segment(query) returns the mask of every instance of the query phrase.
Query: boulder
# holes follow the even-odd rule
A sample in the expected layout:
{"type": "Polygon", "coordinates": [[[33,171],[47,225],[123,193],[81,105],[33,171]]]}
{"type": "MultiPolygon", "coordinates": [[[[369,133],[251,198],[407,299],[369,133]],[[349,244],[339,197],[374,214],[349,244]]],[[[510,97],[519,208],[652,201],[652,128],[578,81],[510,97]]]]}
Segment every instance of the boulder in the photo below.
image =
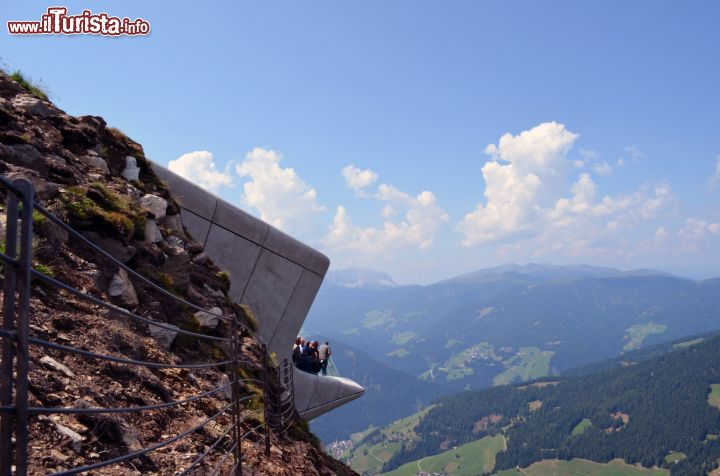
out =
{"type": "Polygon", "coordinates": [[[110,283],[108,294],[119,302],[121,306],[128,308],[135,308],[139,303],[137,295],[133,285],[130,281],[127,272],[121,268],[113,277],[110,283]]]}
{"type": "Polygon", "coordinates": [[[186,291],[190,282],[190,273],[187,272],[190,266],[191,261],[189,255],[181,248],[175,248],[167,247],[168,255],[162,267],[162,271],[170,276],[174,286],[178,291],[182,292],[186,291]]]}
{"type": "Polygon", "coordinates": [[[140,169],[137,165],[137,161],[135,157],[129,156],[125,156],[126,165],[124,169],[121,174],[126,180],[131,181],[139,181],[139,177],[140,169]]]}
{"type": "Polygon", "coordinates": [[[22,144],[6,145],[0,144],[0,160],[4,161],[34,170],[40,170],[46,165],[42,154],[34,147],[28,144],[22,144]]]}
{"type": "Polygon", "coordinates": [[[31,115],[34,115],[42,117],[47,117],[57,115],[59,111],[49,106],[39,99],[29,94],[19,94],[11,100],[12,105],[17,109],[21,110],[31,115]]]}
{"type": "Polygon", "coordinates": [[[206,252],[202,252],[198,254],[193,259],[194,263],[201,265],[210,263],[211,260],[209,256],[206,252]]]}
{"type": "Polygon", "coordinates": [[[54,371],[61,373],[67,377],[75,377],[75,374],[66,366],[58,362],[54,359],[48,356],[44,356],[40,359],[40,363],[47,368],[54,371]]]}
{"type": "Polygon", "coordinates": [[[167,201],[164,199],[155,195],[147,194],[141,198],[141,204],[142,208],[152,213],[155,219],[160,219],[165,217],[167,208],[167,201]]]}
{"type": "Polygon", "coordinates": [[[184,241],[186,241],[187,237],[184,231],[180,215],[167,215],[158,221],[160,224],[165,227],[169,230],[171,234],[179,238],[184,241]]]}
{"type": "Polygon", "coordinates": [[[83,235],[99,246],[101,248],[109,253],[121,262],[126,263],[134,257],[137,251],[135,247],[125,244],[118,240],[103,237],[95,232],[84,232],[83,235]]]}
{"type": "Polygon", "coordinates": [[[224,388],[221,391],[226,400],[231,401],[232,399],[232,385],[230,385],[231,382],[229,377],[227,374],[223,374],[219,381],[217,383],[217,388],[224,388]]]}
{"type": "Polygon", "coordinates": [[[184,250],[184,243],[180,238],[171,235],[167,237],[166,242],[167,242],[169,246],[182,249],[184,250]]]}
{"type": "Polygon", "coordinates": [[[102,158],[97,155],[88,154],[83,156],[78,157],[78,160],[83,163],[100,171],[104,174],[109,174],[109,169],[106,161],[102,158]]]}
{"type": "Polygon", "coordinates": [[[206,284],[205,283],[203,289],[204,287],[205,292],[216,298],[223,299],[226,297],[224,293],[222,291],[212,288],[206,284]]]}
{"type": "Polygon", "coordinates": [[[163,237],[161,232],[155,221],[156,220],[148,219],[145,225],[145,243],[157,243],[162,241],[163,237]]]}
{"type": "Polygon", "coordinates": [[[160,346],[166,349],[170,349],[178,333],[178,327],[170,324],[163,324],[171,329],[166,328],[157,326],[150,324],[148,327],[150,335],[157,341],[160,346]]]}
{"type": "Polygon", "coordinates": [[[218,307],[214,307],[208,310],[212,313],[210,313],[203,311],[199,311],[194,314],[195,320],[196,318],[200,326],[200,327],[208,329],[215,329],[220,321],[220,318],[214,314],[222,315],[222,310],[218,307]]]}
{"type": "Polygon", "coordinates": [[[80,453],[82,445],[83,437],[79,434],[73,430],[57,422],[54,422],[55,429],[62,435],[70,439],[71,445],[73,449],[76,453],[80,453]]]}

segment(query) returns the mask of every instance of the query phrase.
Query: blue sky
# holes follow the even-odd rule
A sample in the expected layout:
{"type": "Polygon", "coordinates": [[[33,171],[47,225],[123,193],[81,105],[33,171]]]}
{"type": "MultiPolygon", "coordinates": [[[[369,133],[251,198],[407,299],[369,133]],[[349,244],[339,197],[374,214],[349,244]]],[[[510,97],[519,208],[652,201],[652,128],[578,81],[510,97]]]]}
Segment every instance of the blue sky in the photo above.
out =
{"type": "MultiPolygon", "coordinates": [[[[652,1],[296,1],[214,2],[212,9],[195,2],[66,2],[71,14],[85,9],[150,21],[153,33],[146,37],[16,37],[0,34],[0,56],[9,69],[19,69],[48,86],[56,103],[70,113],[99,115],[144,145],[148,158],[188,175],[225,198],[325,251],[339,268],[354,265],[384,269],[401,282],[429,282],[482,267],[509,262],[591,263],[629,268],[656,267],[695,277],[719,276],[720,205],[720,97],[716,88],[720,69],[720,4],[714,1],[674,2],[652,1]]],[[[9,1],[2,8],[2,20],[36,20],[51,3],[9,1]]]]}

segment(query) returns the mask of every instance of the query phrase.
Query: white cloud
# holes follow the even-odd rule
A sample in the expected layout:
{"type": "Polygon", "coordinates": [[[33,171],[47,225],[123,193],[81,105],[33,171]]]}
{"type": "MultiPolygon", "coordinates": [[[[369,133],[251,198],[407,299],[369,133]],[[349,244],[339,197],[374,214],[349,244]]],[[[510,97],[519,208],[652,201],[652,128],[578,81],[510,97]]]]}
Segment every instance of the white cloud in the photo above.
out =
{"type": "Polygon", "coordinates": [[[624,150],[627,155],[629,156],[632,161],[635,161],[643,159],[646,157],[644,153],[642,153],[636,145],[629,145],[631,146],[626,146],[624,150]]]}
{"type": "Polygon", "coordinates": [[[388,218],[395,215],[397,212],[393,206],[388,204],[384,206],[381,212],[381,216],[384,218],[388,218]]]}
{"type": "Polygon", "coordinates": [[[567,164],[566,155],[578,136],[566,129],[564,125],[553,122],[541,124],[516,136],[507,133],[500,138],[498,145],[489,144],[484,151],[493,158],[482,167],[482,172],[486,186],[484,194],[486,198],[486,204],[478,204],[475,210],[467,214],[457,227],[463,234],[462,245],[471,246],[519,236],[531,230],[537,225],[538,213],[542,206],[548,204],[559,178],[563,176],[567,164]]]}
{"type": "Polygon", "coordinates": [[[325,211],[325,207],[318,203],[316,190],[302,180],[293,168],[281,168],[280,163],[282,157],[278,152],[261,148],[255,148],[246,154],[245,159],[237,165],[236,170],[240,177],[251,179],[243,184],[243,202],[257,210],[260,214],[260,218],[281,229],[288,232],[298,232],[302,234],[310,232],[318,215],[325,211]]]}
{"type": "Polygon", "coordinates": [[[594,172],[601,176],[607,176],[611,174],[612,172],[612,166],[605,161],[601,162],[600,162],[593,164],[592,168],[594,172]]]}
{"type": "Polygon", "coordinates": [[[580,156],[583,157],[584,162],[591,162],[598,161],[600,158],[600,154],[596,151],[588,149],[580,149],[579,152],[580,156]]]}
{"type": "MultiPolygon", "coordinates": [[[[515,136],[504,135],[497,146],[493,144],[486,149],[493,158],[482,169],[486,187],[485,191],[486,203],[480,204],[461,221],[457,228],[463,234],[462,245],[473,246],[494,243],[501,245],[498,252],[508,260],[513,253],[516,259],[523,254],[529,259],[575,256],[582,257],[625,256],[633,252],[635,229],[652,226],[651,221],[674,209],[677,200],[668,184],[645,185],[627,194],[601,196],[590,172],[582,172],[572,181],[572,176],[577,173],[578,164],[567,156],[578,136],[557,123],[546,123],[515,136]]],[[[591,170],[602,175],[609,173],[613,168],[605,162],[598,162],[599,156],[595,151],[583,150],[581,162],[591,170]]]]}
{"type": "MultiPolygon", "coordinates": [[[[680,250],[685,252],[692,253],[696,252],[702,248],[710,245],[707,238],[714,238],[720,236],[720,223],[711,223],[695,217],[691,217],[686,220],[685,225],[678,233],[678,237],[680,240],[680,250]]],[[[717,244],[715,241],[714,245],[716,248],[717,244]]]]}
{"type": "Polygon", "coordinates": [[[654,185],[654,195],[640,200],[639,212],[641,217],[646,220],[656,217],[661,211],[665,209],[675,201],[675,198],[669,185],[664,183],[654,185]]]}
{"type": "Polygon", "coordinates": [[[447,213],[437,205],[437,200],[432,192],[424,191],[414,197],[387,184],[381,184],[373,198],[386,203],[380,215],[385,219],[381,227],[360,227],[354,224],[351,217],[344,206],[338,206],[333,221],[323,242],[326,247],[335,251],[368,254],[379,254],[407,248],[427,249],[431,247],[437,234],[444,223],[450,220],[447,213]],[[395,222],[388,219],[400,211],[405,214],[395,222]]]}
{"type": "Polygon", "coordinates": [[[344,167],[341,171],[347,186],[352,189],[357,193],[359,193],[365,188],[373,184],[377,180],[378,176],[376,173],[369,169],[362,170],[351,164],[344,167]]]}
{"type": "Polygon", "coordinates": [[[170,170],[211,192],[217,194],[218,189],[223,186],[233,186],[233,179],[228,171],[222,172],[218,171],[214,162],[212,153],[208,151],[194,151],[183,155],[175,160],[171,160],[168,165],[169,170],[170,170]]]}

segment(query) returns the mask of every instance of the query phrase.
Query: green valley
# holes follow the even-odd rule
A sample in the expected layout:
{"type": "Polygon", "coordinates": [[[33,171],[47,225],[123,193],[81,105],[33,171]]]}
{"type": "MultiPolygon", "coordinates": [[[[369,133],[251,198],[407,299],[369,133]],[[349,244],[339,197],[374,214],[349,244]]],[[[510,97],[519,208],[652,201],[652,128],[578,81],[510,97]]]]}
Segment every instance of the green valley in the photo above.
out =
{"type": "Polygon", "coordinates": [[[414,474],[420,464],[421,470],[463,475],[461,468],[485,466],[484,473],[490,460],[478,450],[490,441],[506,441],[506,448],[496,451],[494,470],[504,474],[593,474],[604,475],[663,474],[684,475],[705,474],[715,468],[720,460],[720,397],[720,366],[716,363],[720,350],[720,336],[696,338],[691,346],[666,345],[664,353],[638,351],[622,357],[634,361],[633,365],[623,366],[620,359],[598,372],[574,377],[561,377],[518,386],[499,386],[479,391],[465,392],[441,398],[415,425],[412,438],[393,448],[381,470],[391,474],[414,474]],[[475,458],[470,457],[468,448],[474,448],[475,458]]]}
{"type": "Polygon", "coordinates": [[[414,476],[420,471],[428,473],[444,473],[454,475],[464,475],[471,476],[489,473],[495,468],[495,457],[498,452],[502,451],[505,446],[504,436],[499,435],[492,437],[486,437],[439,454],[408,463],[395,470],[383,474],[390,476],[414,476]]]}
{"type": "Polygon", "coordinates": [[[523,469],[515,469],[507,470],[495,473],[495,476],[588,476],[662,476],[667,474],[666,470],[644,468],[633,465],[629,465],[621,460],[614,460],[604,464],[581,459],[574,459],[569,461],[559,460],[545,460],[535,463],[528,467],[523,469]]]}

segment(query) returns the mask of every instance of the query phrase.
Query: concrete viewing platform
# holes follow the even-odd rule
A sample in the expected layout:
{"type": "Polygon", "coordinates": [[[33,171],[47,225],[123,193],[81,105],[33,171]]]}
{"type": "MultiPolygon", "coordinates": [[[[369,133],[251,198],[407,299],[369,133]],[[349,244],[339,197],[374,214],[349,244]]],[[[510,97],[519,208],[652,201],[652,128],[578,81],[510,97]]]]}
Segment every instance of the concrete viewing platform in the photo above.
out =
{"type": "MultiPolygon", "coordinates": [[[[154,171],[166,184],[181,207],[181,217],[183,224],[197,241],[204,245],[204,250],[217,265],[230,273],[230,297],[238,303],[247,304],[255,314],[258,322],[257,338],[267,346],[269,352],[274,352],[280,360],[286,358],[290,361],[294,341],[299,332],[325,276],[330,263],[325,255],[228,203],[187,180],[159,165],[153,164],[154,171]]],[[[309,374],[294,367],[295,405],[300,415],[307,419],[311,419],[362,396],[365,388],[347,378],[309,374]]]]}

